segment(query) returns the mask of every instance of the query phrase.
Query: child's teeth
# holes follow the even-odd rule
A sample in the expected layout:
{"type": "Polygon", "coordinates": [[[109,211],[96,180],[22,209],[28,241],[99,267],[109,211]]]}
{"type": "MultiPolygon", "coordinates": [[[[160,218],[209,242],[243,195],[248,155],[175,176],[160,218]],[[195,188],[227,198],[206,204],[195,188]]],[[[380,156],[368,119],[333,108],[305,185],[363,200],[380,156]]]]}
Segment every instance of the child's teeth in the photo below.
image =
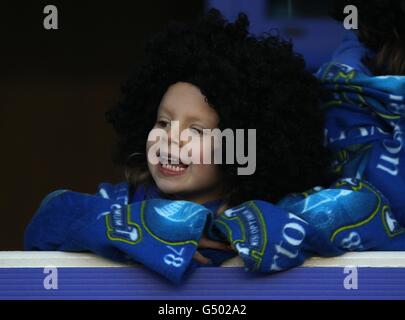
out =
{"type": "Polygon", "coordinates": [[[184,168],[183,168],[177,165],[163,164],[162,165],[162,166],[170,170],[177,171],[182,171],[186,169],[184,168]]]}

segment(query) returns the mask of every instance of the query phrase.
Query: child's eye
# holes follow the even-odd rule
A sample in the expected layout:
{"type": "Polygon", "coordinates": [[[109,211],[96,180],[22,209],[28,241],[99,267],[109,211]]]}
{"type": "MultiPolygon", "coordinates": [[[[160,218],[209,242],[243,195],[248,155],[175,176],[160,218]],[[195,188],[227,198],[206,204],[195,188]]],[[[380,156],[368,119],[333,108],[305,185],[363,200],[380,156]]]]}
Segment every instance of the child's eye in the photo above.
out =
{"type": "Polygon", "coordinates": [[[199,134],[197,135],[201,135],[203,134],[203,130],[199,128],[193,127],[191,127],[190,130],[194,133],[199,134]]]}
{"type": "Polygon", "coordinates": [[[159,127],[164,128],[168,127],[169,126],[169,122],[165,120],[159,120],[156,122],[159,127]]]}

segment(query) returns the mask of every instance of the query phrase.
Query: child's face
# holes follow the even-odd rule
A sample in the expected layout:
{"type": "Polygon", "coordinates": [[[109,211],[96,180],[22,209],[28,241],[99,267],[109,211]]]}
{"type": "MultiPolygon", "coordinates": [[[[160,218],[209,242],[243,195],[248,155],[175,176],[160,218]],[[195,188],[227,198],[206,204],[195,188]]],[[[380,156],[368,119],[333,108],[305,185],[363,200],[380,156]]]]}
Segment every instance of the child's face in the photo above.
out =
{"type": "MultiPolygon", "coordinates": [[[[173,165],[162,164],[163,160],[155,165],[148,159],[148,166],[151,174],[158,188],[163,192],[183,199],[201,203],[221,197],[221,177],[218,165],[202,163],[202,158],[205,153],[213,154],[212,143],[207,145],[207,139],[212,139],[209,135],[205,135],[201,130],[218,128],[219,118],[215,110],[208,105],[198,87],[186,82],[179,82],[170,86],[164,95],[159,106],[155,128],[163,129],[167,134],[167,139],[161,139],[157,142],[147,142],[147,154],[153,144],[159,143],[159,159],[167,157],[169,162],[180,155],[180,163],[182,160],[181,151],[187,143],[189,148],[193,141],[200,141],[197,149],[200,153],[199,157],[201,160],[199,164],[194,163],[173,165]],[[185,130],[194,137],[188,141],[180,141],[172,121],[178,121],[178,130],[180,134],[185,130]],[[172,154],[173,148],[178,146],[179,154],[172,154]]],[[[192,151],[187,154],[191,156],[192,151]]]]}

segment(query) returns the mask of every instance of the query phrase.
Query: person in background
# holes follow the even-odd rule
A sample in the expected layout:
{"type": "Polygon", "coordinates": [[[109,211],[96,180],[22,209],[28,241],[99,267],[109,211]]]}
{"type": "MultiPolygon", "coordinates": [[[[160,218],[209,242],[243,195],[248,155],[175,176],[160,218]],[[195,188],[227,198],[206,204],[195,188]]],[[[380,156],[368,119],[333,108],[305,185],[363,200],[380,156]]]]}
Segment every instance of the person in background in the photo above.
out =
{"type": "Polygon", "coordinates": [[[335,155],[334,170],[343,177],[353,177],[369,181],[389,199],[395,217],[401,225],[405,226],[405,151],[403,146],[405,125],[404,121],[405,109],[405,0],[349,0],[333,0],[331,13],[339,22],[344,20],[343,10],[346,5],[356,5],[358,13],[358,30],[345,30],[341,44],[335,51],[331,60],[320,68],[317,75],[327,93],[324,98],[323,109],[325,116],[325,144],[335,155]]]}

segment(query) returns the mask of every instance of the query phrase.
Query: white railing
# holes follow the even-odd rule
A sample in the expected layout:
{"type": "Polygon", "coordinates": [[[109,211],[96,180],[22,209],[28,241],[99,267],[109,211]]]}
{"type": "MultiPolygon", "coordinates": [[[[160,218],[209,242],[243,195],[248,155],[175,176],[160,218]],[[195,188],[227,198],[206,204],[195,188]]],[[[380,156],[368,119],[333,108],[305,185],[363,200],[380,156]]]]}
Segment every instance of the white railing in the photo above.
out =
{"type": "MultiPolygon", "coordinates": [[[[0,251],[0,268],[30,268],[50,266],[59,267],[127,267],[132,264],[124,264],[115,262],[95,255],[90,253],[74,253],[50,251],[0,251]]],[[[341,256],[332,258],[312,258],[306,261],[303,267],[343,267],[347,266],[368,267],[405,267],[405,252],[391,251],[379,251],[375,252],[355,252],[347,253],[341,256]]],[[[243,267],[240,257],[235,257],[223,263],[222,267],[243,267]]]]}

